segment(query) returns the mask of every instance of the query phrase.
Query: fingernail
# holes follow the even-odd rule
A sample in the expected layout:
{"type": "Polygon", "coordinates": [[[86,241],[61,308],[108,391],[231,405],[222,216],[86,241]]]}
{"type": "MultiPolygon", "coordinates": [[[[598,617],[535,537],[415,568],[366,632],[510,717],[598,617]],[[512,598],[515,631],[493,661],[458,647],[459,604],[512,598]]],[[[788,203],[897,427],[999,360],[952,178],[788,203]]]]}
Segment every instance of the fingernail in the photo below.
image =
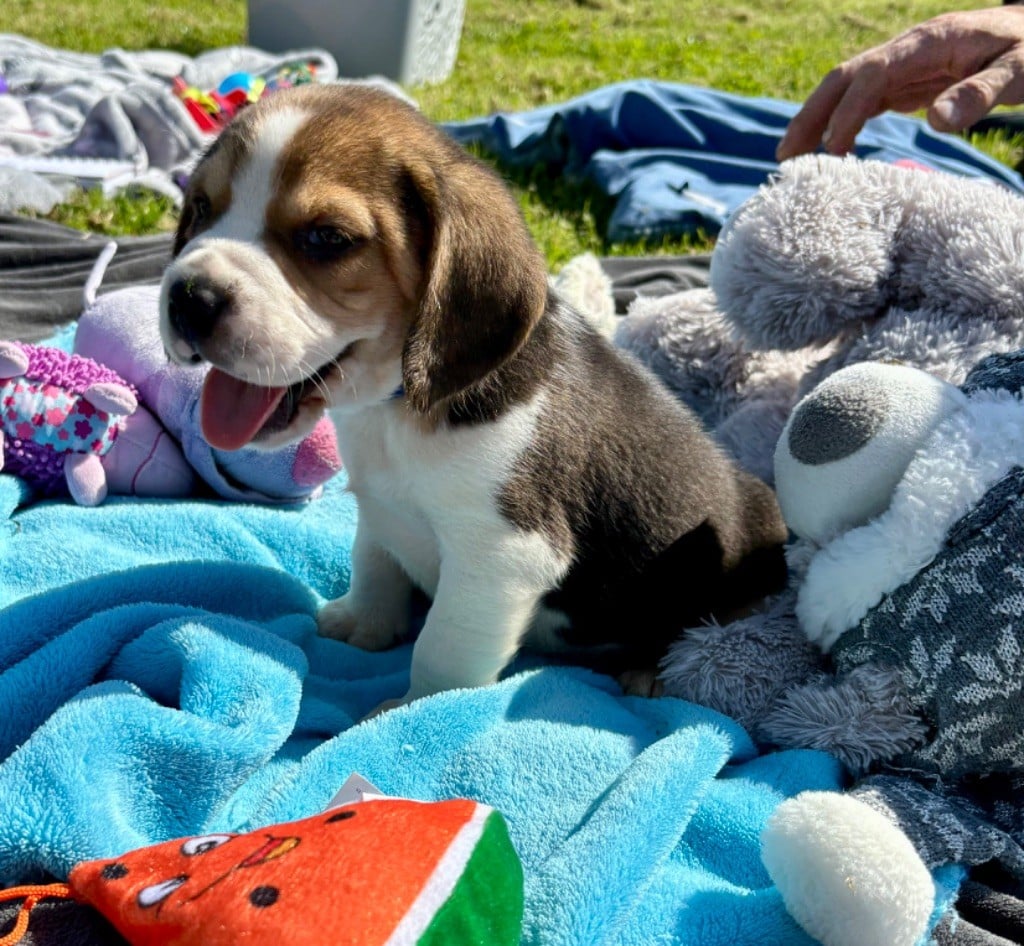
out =
{"type": "Polygon", "coordinates": [[[943,123],[949,127],[954,128],[959,127],[960,115],[960,111],[955,101],[947,98],[943,99],[939,98],[933,105],[933,114],[943,123]]]}
{"type": "Polygon", "coordinates": [[[827,126],[821,137],[822,146],[827,149],[833,135],[833,130],[831,126],[827,126]]]}

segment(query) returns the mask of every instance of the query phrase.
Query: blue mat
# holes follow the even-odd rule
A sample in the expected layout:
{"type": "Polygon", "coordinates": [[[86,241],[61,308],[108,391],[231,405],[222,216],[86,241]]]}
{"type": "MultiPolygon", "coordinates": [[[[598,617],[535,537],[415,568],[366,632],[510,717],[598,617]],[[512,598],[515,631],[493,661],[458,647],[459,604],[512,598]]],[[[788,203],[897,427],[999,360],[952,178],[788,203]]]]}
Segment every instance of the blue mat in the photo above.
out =
{"type": "Polygon", "coordinates": [[[312,504],[282,508],[209,501],[149,501],[117,497],[92,510],[64,502],[29,502],[18,480],[0,474],[0,884],[8,885],[50,874],[63,877],[74,863],[178,836],[252,829],[320,811],[353,771],[392,794],[426,800],[462,796],[484,801],[504,813],[526,874],[525,943],[540,946],[810,944],[788,915],[758,858],[758,833],[779,801],[803,789],[838,789],[842,775],[831,758],[808,750],[759,755],[738,725],[711,711],[678,700],[626,698],[611,679],[584,670],[522,663],[496,686],[437,695],[363,723],[355,723],[379,701],[402,694],[407,683],[410,647],[374,655],[316,637],[314,615],[319,602],[345,588],[356,511],[341,476],[312,504]]]}
{"type": "MultiPolygon", "coordinates": [[[[591,183],[616,202],[605,233],[611,242],[625,242],[698,232],[716,233],[728,216],[779,168],[773,153],[798,104],[767,98],[750,98],[688,85],[638,80],[608,86],[563,103],[521,113],[499,114],[443,126],[461,144],[477,143],[512,166],[542,165],[591,183]]],[[[955,136],[937,133],[921,120],[890,113],[870,120],[859,137],[855,153],[862,158],[919,165],[956,174],[989,178],[1024,194],[1022,177],[955,136]]]]}

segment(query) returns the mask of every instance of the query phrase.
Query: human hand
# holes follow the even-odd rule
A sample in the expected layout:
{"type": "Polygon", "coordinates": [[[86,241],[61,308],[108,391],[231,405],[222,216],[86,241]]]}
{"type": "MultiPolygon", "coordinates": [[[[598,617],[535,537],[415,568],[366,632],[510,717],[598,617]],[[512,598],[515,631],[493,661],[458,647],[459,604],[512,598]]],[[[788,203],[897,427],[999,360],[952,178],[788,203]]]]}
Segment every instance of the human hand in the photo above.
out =
{"type": "Polygon", "coordinates": [[[776,151],[778,161],[814,150],[820,143],[832,154],[844,154],[853,147],[856,136],[868,119],[887,110],[909,112],[928,107],[927,120],[937,131],[960,131],[982,118],[996,105],[1024,103],[1024,6],[1008,6],[943,14],[914,27],[887,42],[863,52],[836,67],[822,81],[791,121],[776,151]]]}

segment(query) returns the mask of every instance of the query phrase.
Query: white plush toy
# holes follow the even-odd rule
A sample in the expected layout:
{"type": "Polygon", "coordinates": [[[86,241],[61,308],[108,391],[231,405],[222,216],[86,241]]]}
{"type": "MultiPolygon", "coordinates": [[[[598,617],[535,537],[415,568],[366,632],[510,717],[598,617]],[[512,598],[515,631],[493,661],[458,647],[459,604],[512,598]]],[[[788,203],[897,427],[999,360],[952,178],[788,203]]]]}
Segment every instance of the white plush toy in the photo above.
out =
{"type": "MultiPolygon", "coordinates": [[[[758,736],[769,744],[822,748],[835,752],[858,778],[848,794],[807,793],[782,803],[762,837],[763,860],[795,920],[827,946],[914,946],[925,934],[936,896],[929,868],[997,860],[1024,879],[1024,795],[1024,564],[1019,563],[1024,526],[1024,355],[990,358],[969,376],[964,390],[908,366],[868,363],[842,369],[798,403],[784,429],[775,454],[776,482],[783,513],[799,540],[792,557],[797,573],[792,591],[774,611],[776,620],[788,618],[833,661],[834,679],[808,663],[804,679],[777,692],[759,708],[758,736]]],[[[733,665],[771,664],[788,640],[764,635],[743,661],[729,626],[676,645],[668,690],[681,695],[723,647],[733,665]]],[[[747,669],[723,675],[724,657],[715,668],[718,708],[731,712],[728,693],[745,688],[747,669]]]]}
{"type": "Polygon", "coordinates": [[[776,491],[788,525],[794,533],[822,545],[849,528],[866,523],[889,507],[895,489],[910,462],[937,424],[965,405],[967,397],[956,387],[916,368],[868,361],[842,370],[821,383],[788,419],[774,456],[776,491]]]}

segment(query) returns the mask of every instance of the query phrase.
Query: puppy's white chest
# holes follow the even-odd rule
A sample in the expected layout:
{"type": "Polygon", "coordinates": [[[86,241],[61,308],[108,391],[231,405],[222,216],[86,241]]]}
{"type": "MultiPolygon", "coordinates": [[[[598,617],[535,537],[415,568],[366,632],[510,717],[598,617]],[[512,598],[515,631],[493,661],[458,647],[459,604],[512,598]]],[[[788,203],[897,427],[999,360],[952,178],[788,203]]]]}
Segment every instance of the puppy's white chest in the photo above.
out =
{"type": "Polygon", "coordinates": [[[435,594],[440,574],[441,551],[438,531],[433,520],[410,496],[409,484],[400,476],[392,474],[373,478],[370,488],[354,490],[358,500],[361,528],[369,526],[376,542],[393,557],[416,585],[430,596],[435,594]]]}
{"type": "MultiPolygon", "coordinates": [[[[428,431],[402,414],[404,406],[391,404],[336,415],[341,454],[348,471],[350,486],[359,503],[360,529],[368,529],[376,543],[388,552],[419,587],[432,596],[436,590],[443,559],[452,558],[464,562],[486,563],[497,570],[524,567],[524,542],[548,543],[520,532],[500,512],[496,501],[522,450],[531,443],[539,402],[495,423],[428,431]]],[[[548,548],[543,549],[544,570],[562,571],[560,564],[553,569],[548,548]]]]}
{"type": "Polygon", "coordinates": [[[347,470],[350,488],[357,497],[361,529],[369,530],[375,542],[388,552],[419,587],[431,596],[435,591],[439,575],[440,559],[439,541],[431,510],[434,505],[431,489],[424,490],[419,478],[425,475],[435,478],[436,473],[417,461],[416,439],[382,410],[361,412],[337,419],[339,443],[347,470]],[[367,419],[366,414],[378,415],[367,419]]]}

